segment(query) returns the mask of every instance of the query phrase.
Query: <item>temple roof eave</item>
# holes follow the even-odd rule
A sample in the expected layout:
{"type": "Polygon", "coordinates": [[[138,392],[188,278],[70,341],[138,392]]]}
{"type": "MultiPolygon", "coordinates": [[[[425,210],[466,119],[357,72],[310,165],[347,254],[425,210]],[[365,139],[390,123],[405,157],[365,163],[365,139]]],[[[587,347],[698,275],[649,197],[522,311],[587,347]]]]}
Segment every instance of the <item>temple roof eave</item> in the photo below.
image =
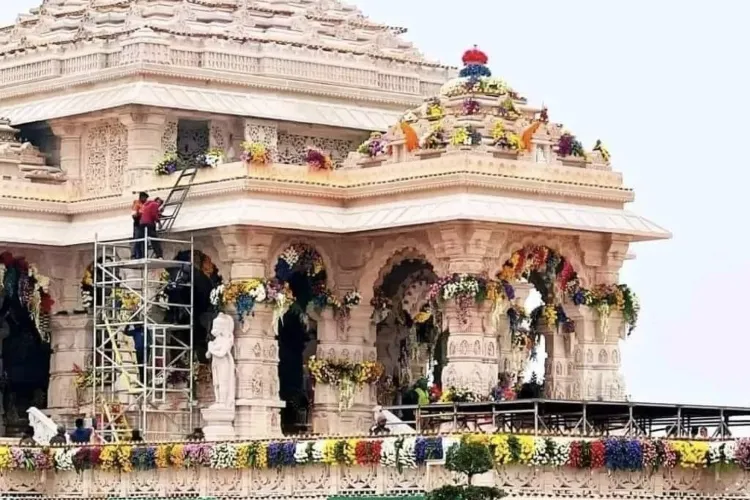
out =
{"type": "MultiPolygon", "coordinates": [[[[174,228],[177,231],[191,231],[231,225],[246,225],[337,234],[351,234],[455,221],[472,220],[517,226],[540,227],[569,231],[614,234],[627,237],[634,241],[658,240],[672,238],[670,233],[654,223],[627,210],[574,204],[465,193],[428,198],[420,197],[404,201],[355,207],[326,206],[290,201],[263,199],[255,196],[233,197],[215,197],[186,204],[174,228]]],[[[76,217],[69,221],[59,220],[40,220],[20,217],[0,216],[0,234],[11,235],[5,243],[63,246],[90,243],[95,234],[99,239],[113,239],[130,237],[127,208],[95,218],[90,216],[76,217]]]]}
{"type": "Polygon", "coordinates": [[[338,127],[370,131],[376,130],[385,131],[401,114],[397,112],[342,103],[328,103],[317,100],[263,93],[260,89],[257,93],[239,92],[179,85],[148,82],[137,82],[60,95],[33,101],[0,106],[0,116],[7,117],[15,125],[88,114],[129,105],[138,105],[233,116],[240,116],[338,127]]]}

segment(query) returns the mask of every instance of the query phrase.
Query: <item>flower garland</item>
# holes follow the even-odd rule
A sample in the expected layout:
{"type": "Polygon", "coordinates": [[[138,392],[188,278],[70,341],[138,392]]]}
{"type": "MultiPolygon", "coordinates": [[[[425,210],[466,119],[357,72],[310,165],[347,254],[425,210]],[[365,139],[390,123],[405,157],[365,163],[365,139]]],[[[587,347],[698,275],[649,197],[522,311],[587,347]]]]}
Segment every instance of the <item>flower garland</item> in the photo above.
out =
{"type": "Polygon", "coordinates": [[[94,291],[93,276],[94,264],[93,262],[85,269],[80,285],[80,290],[81,302],[85,310],[89,310],[93,308],[94,302],[94,291]]]}
{"type": "Polygon", "coordinates": [[[448,142],[445,135],[445,131],[441,123],[438,123],[421,139],[419,144],[421,149],[432,150],[445,148],[448,142]]]}
{"type": "Polygon", "coordinates": [[[74,363],[73,366],[73,372],[76,377],[74,383],[77,389],[84,389],[93,386],[93,367],[87,365],[86,369],[81,368],[80,366],[74,363]]]}
{"type": "Polygon", "coordinates": [[[490,280],[485,277],[466,274],[454,274],[449,276],[441,278],[430,286],[428,293],[428,298],[434,305],[438,306],[448,301],[454,300],[458,307],[458,316],[461,323],[466,324],[468,320],[467,316],[469,308],[486,300],[493,301],[493,322],[500,312],[500,305],[503,301],[515,299],[515,292],[508,282],[501,282],[490,280]]]}
{"type": "Polygon", "coordinates": [[[221,149],[217,148],[211,148],[204,154],[199,156],[197,159],[198,164],[206,168],[216,168],[225,161],[226,155],[221,149]]]}
{"type": "Polygon", "coordinates": [[[557,154],[562,157],[575,157],[584,158],[586,157],[585,152],[581,143],[575,136],[568,132],[564,132],[560,137],[557,144],[557,154]]]}
{"type": "Polygon", "coordinates": [[[468,98],[463,101],[462,108],[462,113],[465,115],[470,116],[478,114],[480,110],[480,104],[476,99],[472,98],[468,98]]]}
{"type": "Polygon", "coordinates": [[[234,305],[239,321],[243,321],[247,316],[252,316],[255,305],[261,303],[273,304],[274,316],[279,318],[284,316],[294,301],[294,297],[288,283],[283,283],[277,280],[267,280],[263,278],[254,278],[247,280],[232,281],[228,284],[220,284],[210,292],[210,301],[216,310],[223,310],[228,305],[234,305]]]}
{"type": "Polygon", "coordinates": [[[495,147],[511,151],[519,151],[521,148],[521,139],[519,135],[506,129],[502,121],[497,120],[495,123],[491,132],[493,144],[495,147]]]}
{"type": "Polygon", "coordinates": [[[241,144],[243,151],[241,155],[241,160],[247,163],[258,165],[266,165],[272,163],[272,155],[270,151],[264,143],[256,142],[250,142],[246,141],[241,144]]]}
{"type": "MultiPolygon", "coordinates": [[[[127,473],[137,471],[172,468],[178,469],[204,467],[215,469],[273,469],[308,465],[349,466],[383,466],[401,469],[421,467],[429,461],[442,461],[447,450],[461,438],[457,436],[396,436],[383,438],[355,438],[207,443],[133,444],[128,443],[78,447],[36,447],[0,446],[0,471],[37,471],[48,470],[65,471],[94,469],[127,473]]],[[[577,439],[562,437],[535,437],[530,435],[482,434],[461,437],[488,447],[496,466],[518,465],[544,467],[569,467],[578,469],[653,472],[665,469],[698,469],[726,466],[750,467],[750,439],[745,438],[732,441],[690,441],[618,437],[595,439],[577,439]]]]}
{"type": "Polygon", "coordinates": [[[388,153],[388,145],[380,132],[372,132],[369,138],[358,147],[357,152],[370,158],[375,158],[387,155],[388,153]]]}
{"type": "Polygon", "coordinates": [[[167,152],[164,156],[156,165],[154,168],[154,174],[158,176],[169,175],[182,168],[183,166],[183,162],[177,154],[172,152],[167,152]]]}
{"type": "Polygon", "coordinates": [[[595,308],[599,314],[601,321],[601,329],[604,334],[608,331],[610,315],[612,311],[621,312],[624,320],[628,327],[627,333],[629,336],[636,327],[640,310],[640,303],[636,294],[626,284],[608,285],[597,285],[591,290],[581,287],[577,279],[568,283],[566,289],[568,296],[575,305],[584,305],[595,308]]]}
{"type": "Polygon", "coordinates": [[[339,391],[339,410],[343,411],[352,407],[355,389],[362,386],[377,383],[384,372],[384,367],[381,363],[374,361],[353,362],[348,360],[320,360],[312,355],[308,361],[307,366],[315,382],[335,386],[339,391]]]}
{"type": "Polygon", "coordinates": [[[459,388],[451,386],[447,390],[443,391],[439,399],[439,402],[444,403],[450,403],[477,402],[486,401],[487,398],[468,389],[464,388],[459,388]]]}
{"type": "Polygon", "coordinates": [[[331,171],[335,169],[335,166],[330,156],[315,148],[308,148],[305,160],[311,171],[331,171]]]}

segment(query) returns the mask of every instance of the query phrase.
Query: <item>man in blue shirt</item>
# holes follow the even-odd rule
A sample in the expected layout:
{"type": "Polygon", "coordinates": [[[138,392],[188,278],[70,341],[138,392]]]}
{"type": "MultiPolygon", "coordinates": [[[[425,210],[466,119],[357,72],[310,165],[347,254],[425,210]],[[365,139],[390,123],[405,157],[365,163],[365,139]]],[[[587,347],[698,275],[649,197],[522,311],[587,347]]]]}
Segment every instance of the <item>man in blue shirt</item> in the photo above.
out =
{"type": "Polygon", "coordinates": [[[75,430],[71,432],[70,437],[72,443],[89,443],[91,438],[92,430],[88,428],[84,428],[84,420],[81,418],[77,418],[75,421],[75,430]]]}

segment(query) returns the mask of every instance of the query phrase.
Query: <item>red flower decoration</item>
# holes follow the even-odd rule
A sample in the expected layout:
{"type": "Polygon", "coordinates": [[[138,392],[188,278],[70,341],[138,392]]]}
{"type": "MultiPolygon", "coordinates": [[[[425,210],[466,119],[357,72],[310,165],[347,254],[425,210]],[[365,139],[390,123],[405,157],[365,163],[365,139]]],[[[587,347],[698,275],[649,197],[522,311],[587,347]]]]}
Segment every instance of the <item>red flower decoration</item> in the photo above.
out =
{"type": "Polygon", "coordinates": [[[41,296],[40,310],[44,313],[50,313],[55,302],[50,295],[43,293],[41,296]]]}
{"type": "Polygon", "coordinates": [[[465,65],[475,64],[478,65],[486,65],[488,62],[488,57],[485,53],[478,49],[476,45],[473,48],[468,50],[463,54],[462,61],[465,65]]]}
{"type": "Polygon", "coordinates": [[[606,449],[605,444],[602,440],[599,440],[591,442],[591,468],[594,469],[603,468],[605,464],[605,459],[606,449]]]}
{"type": "Polygon", "coordinates": [[[568,460],[568,465],[573,468],[583,468],[581,441],[573,441],[570,445],[568,460]]]}

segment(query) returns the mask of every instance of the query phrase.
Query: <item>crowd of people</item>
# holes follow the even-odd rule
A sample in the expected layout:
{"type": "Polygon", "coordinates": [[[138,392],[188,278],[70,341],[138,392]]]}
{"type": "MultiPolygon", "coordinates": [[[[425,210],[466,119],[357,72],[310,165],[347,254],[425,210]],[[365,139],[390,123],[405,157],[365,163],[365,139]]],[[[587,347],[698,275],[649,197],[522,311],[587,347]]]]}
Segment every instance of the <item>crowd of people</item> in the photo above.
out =
{"type": "MultiPolygon", "coordinates": [[[[160,220],[163,201],[161,198],[157,197],[151,200],[147,192],[140,192],[137,199],[132,203],[133,235],[133,239],[142,240],[147,235],[151,238],[155,237],[157,233],[157,224],[160,220]]],[[[144,241],[135,241],[133,248],[133,259],[140,259],[146,257],[145,253],[147,250],[144,241]]],[[[161,242],[156,239],[149,239],[155,258],[161,259],[163,256],[161,242]]]]}

